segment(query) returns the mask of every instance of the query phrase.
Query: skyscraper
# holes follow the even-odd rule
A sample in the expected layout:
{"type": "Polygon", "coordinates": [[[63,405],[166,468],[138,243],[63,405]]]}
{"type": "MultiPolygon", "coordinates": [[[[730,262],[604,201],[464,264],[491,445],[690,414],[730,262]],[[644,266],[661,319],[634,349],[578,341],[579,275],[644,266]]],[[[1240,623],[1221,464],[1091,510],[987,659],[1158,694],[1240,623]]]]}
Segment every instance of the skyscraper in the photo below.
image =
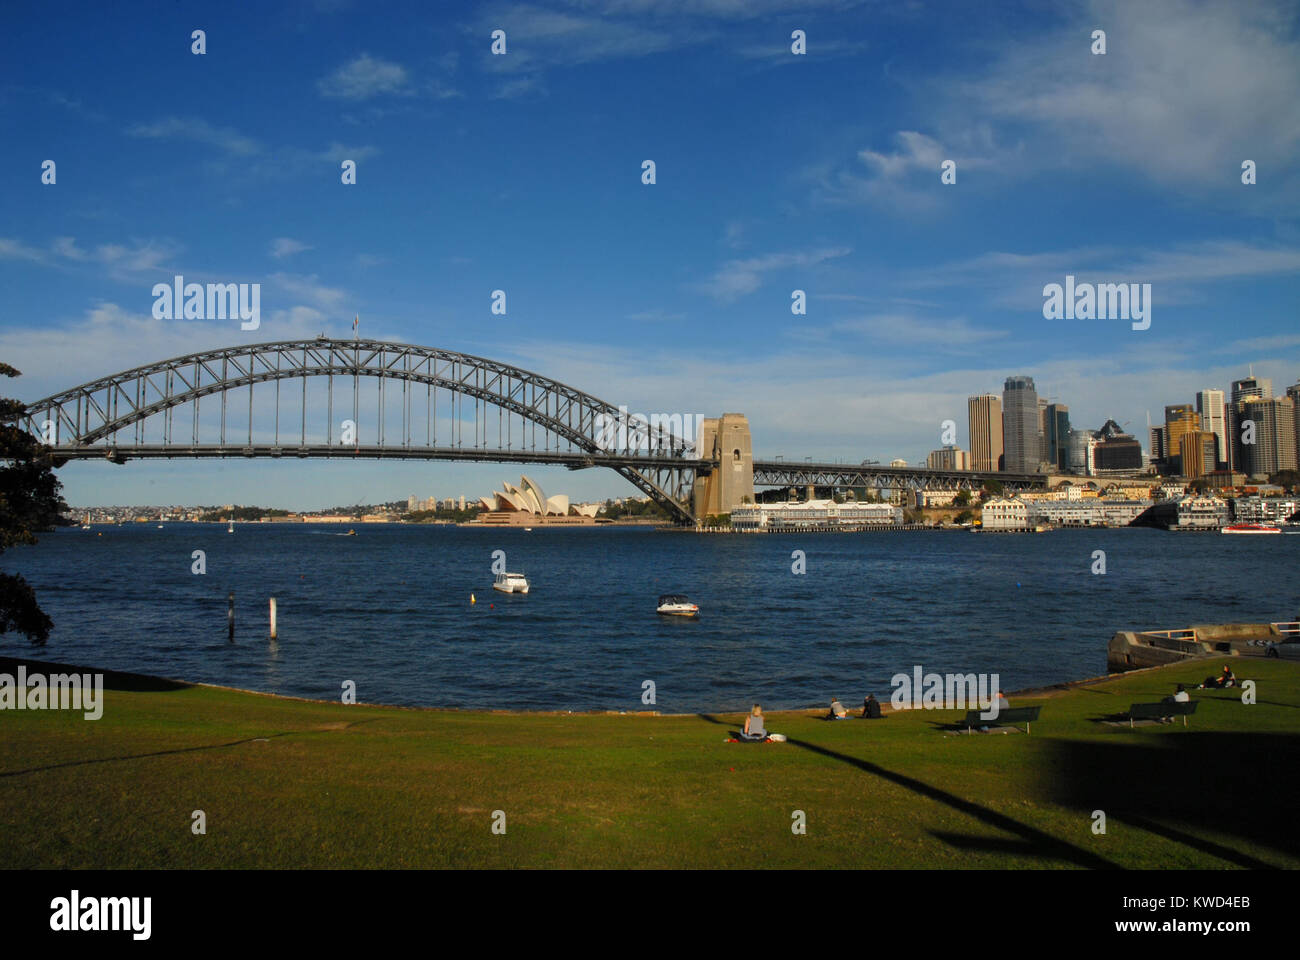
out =
{"type": "MultiPolygon", "coordinates": [[[[1288,398],[1292,400],[1293,414],[1293,421],[1295,429],[1295,440],[1297,455],[1297,460],[1300,461],[1300,382],[1297,382],[1295,385],[1288,387],[1286,393],[1288,398]]],[[[1300,469],[1299,465],[1296,469],[1300,469]]]]}
{"type": "Polygon", "coordinates": [[[1245,404],[1251,400],[1267,400],[1272,398],[1272,380],[1267,378],[1256,378],[1252,372],[1249,377],[1231,382],[1230,401],[1227,411],[1228,446],[1229,462],[1231,469],[1249,473],[1251,470],[1249,452],[1242,443],[1242,435],[1245,421],[1250,419],[1245,410],[1245,404]]]}
{"type": "Polygon", "coordinates": [[[1065,470],[1068,466],[1068,449],[1070,429],[1068,406],[1060,403],[1047,405],[1044,418],[1045,427],[1044,434],[1047,461],[1052,464],[1054,469],[1065,470]]]}
{"type": "Polygon", "coordinates": [[[1227,439],[1227,425],[1225,409],[1225,399],[1223,391],[1212,389],[1203,389],[1196,394],[1196,407],[1201,420],[1200,428],[1214,434],[1216,439],[1216,461],[1226,465],[1228,460],[1227,439]]]}
{"type": "Polygon", "coordinates": [[[996,395],[987,394],[968,398],[969,435],[971,444],[971,470],[978,472],[993,472],[1001,470],[1004,451],[1002,404],[996,395]]]}
{"type": "Polygon", "coordinates": [[[1037,393],[1032,377],[1024,376],[1007,377],[1004,384],[1003,403],[1004,471],[1011,473],[1037,473],[1042,459],[1040,424],[1037,393]]]}
{"type": "Polygon", "coordinates": [[[1254,425],[1254,444],[1243,443],[1243,472],[1253,477],[1266,478],[1280,471],[1297,469],[1297,457],[1294,409],[1290,398],[1252,399],[1243,401],[1244,414],[1243,421],[1251,421],[1254,425]]]}

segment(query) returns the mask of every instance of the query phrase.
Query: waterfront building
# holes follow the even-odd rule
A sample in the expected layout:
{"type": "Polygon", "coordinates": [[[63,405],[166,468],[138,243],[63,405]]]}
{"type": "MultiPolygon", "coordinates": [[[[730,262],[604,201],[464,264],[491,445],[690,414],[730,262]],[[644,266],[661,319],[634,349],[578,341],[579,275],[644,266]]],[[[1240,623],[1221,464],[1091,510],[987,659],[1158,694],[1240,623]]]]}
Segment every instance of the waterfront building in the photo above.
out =
{"type": "Polygon", "coordinates": [[[1294,406],[1289,397],[1264,399],[1249,399],[1242,402],[1243,421],[1254,421],[1254,444],[1241,444],[1243,457],[1241,469],[1251,477],[1266,478],[1280,471],[1297,469],[1297,456],[1294,406]]]}
{"type": "Polygon", "coordinates": [[[1285,523],[1300,510],[1300,501],[1295,498],[1248,496],[1235,498],[1231,503],[1233,517],[1236,522],[1285,523]]]}
{"type": "Polygon", "coordinates": [[[743,505],[732,509],[730,516],[732,529],[739,532],[769,532],[868,529],[902,525],[902,509],[885,503],[851,502],[840,504],[832,500],[810,500],[796,503],[774,503],[743,505]]]}
{"type": "Polygon", "coordinates": [[[1184,530],[1205,529],[1217,529],[1229,523],[1230,509],[1226,501],[1217,497],[1185,495],[1171,503],[1177,512],[1171,527],[1184,530]]]}
{"type": "Polygon", "coordinates": [[[479,506],[492,513],[519,513],[531,516],[567,516],[569,512],[569,499],[567,495],[559,495],[547,497],[539,485],[525,475],[518,486],[505,482],[503,491],[495,492],[491,498],[485,497],[480,498],[479,506]]]}
{"type": "Polygon", "coordinates": [[[934,470],[970,471],[970,456],[967,452],[956,447],[950,445],[931,452],[927,458],[927,468],[934,470]]]}
{"type": "Polygon", "coordinates": [[[1196,408],[1201,420],[1201,429],[1212,433],[1216,439],[1216,463],[1212,470],[1227,462],[1227,427],[1225,407],[1225,396],[1222,390],[1204,389],[1196,393],[1196,408]]]}
{"type": "Polygon", "coordinates": [[[1004,382],[1003,409],[1004,472],[1026,474],[1038,472],[1043,459],[1037,391],[1032,376],[1010,376],[1004,382]]]}
{"type": "Polygon", "coordinates": [[[1064,527],[1114,527],[1127,526],[1154,504],[1151,499],[1127,499],[1092,498],[1075,500],[1053,500],[1032,502],[1028,512],[1028,523],[1044,523],[1064,527]]]}
{"type": "Polygon", "coordinates": [[[971,448],[971,470],[978,472],[994,472],[1002,469],[1004,450],[1002,407],[1001,401],[996,395],[986,394],[968,398],[968,425],[971,448]]]}
{"type": "Polygon", "coordinates": [[[981,513],[981,525],[983,529],[999,531],[1006,530],[1029,530],[1028,515],[1029,503],[1019,497],[999,497],[990,499],[984,503],[981,513]]]}

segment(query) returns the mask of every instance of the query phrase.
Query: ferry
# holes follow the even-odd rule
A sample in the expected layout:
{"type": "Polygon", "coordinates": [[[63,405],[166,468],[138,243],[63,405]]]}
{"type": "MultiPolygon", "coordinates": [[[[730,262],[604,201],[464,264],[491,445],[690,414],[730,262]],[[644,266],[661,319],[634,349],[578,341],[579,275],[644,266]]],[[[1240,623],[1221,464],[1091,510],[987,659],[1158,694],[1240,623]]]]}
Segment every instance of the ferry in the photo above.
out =
{"type": "Polygon", "coordinates": [[[694,618],[699,616],[699,609],[697,605],[690,602],[687,597],[680,595],[669,595],[660,595],[656,613],[661,615],[689,617],[694,618]]]}
{"type": "Polygon", "coordinates": [[[1244,522],[1223,527],[1220,532],[1224,534],[1281,534],[1281,528],[1262,523],[1250,522],[1244,522]]]}
{"type": "Polygon", "coordinates": [[[493,589],[505,593],[514,593],[527,594],[530,588],[529,583],[523,573],[517,573],[504,572],[498,574],[493,585],[493,589]]]}

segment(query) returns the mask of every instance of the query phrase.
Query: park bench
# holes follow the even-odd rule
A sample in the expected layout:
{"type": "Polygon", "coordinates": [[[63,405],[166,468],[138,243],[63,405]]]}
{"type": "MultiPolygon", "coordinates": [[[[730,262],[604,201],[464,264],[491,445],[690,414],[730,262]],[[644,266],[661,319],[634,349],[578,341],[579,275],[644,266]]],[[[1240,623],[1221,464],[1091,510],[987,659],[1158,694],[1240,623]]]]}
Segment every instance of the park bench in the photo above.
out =
{"type": "Polygon", "coordinates": [[[1030,733],[1030,723],[1038,720],[1040,706],[1001,709],[996,718],[990,719],[982,718],[980,710],[968,711],[961,723],[969,732],[972,728],[1010,725],[1025,724],[1025,732],[1030,733]]]}
{"type": "Polygon", "coordinates": [[[1187,726],[1187,716],[1194,713],[1197,705],[1196,701],[1177,702],[1173,701],[1152,703],[1136,703],[1131,705],[1128,712],[1131,728],[1134,720],[1140,719],[1149,720],[1160,720],[1177,716],[1182,716],[1184,726],[1187,726]]]}

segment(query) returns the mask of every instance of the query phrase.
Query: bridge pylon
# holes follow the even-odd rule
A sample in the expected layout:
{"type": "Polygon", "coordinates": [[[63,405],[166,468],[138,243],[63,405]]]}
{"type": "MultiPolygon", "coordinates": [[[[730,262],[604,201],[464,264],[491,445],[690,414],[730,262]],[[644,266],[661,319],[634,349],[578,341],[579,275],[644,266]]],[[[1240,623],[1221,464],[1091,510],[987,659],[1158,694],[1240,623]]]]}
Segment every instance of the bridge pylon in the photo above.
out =
{"type": "Polygon", "coordinates": [[[703,461],[717,461],[717,467],[697,471],[692,493],[693,512],[698,522],[710,515],[729,514],[734,508],[754,502],[754,471],[751,433],[747,416],[739,413],[725,413],[719,418],[707,418],[702,421],[698,443],[699,456],[703,461]]]}

